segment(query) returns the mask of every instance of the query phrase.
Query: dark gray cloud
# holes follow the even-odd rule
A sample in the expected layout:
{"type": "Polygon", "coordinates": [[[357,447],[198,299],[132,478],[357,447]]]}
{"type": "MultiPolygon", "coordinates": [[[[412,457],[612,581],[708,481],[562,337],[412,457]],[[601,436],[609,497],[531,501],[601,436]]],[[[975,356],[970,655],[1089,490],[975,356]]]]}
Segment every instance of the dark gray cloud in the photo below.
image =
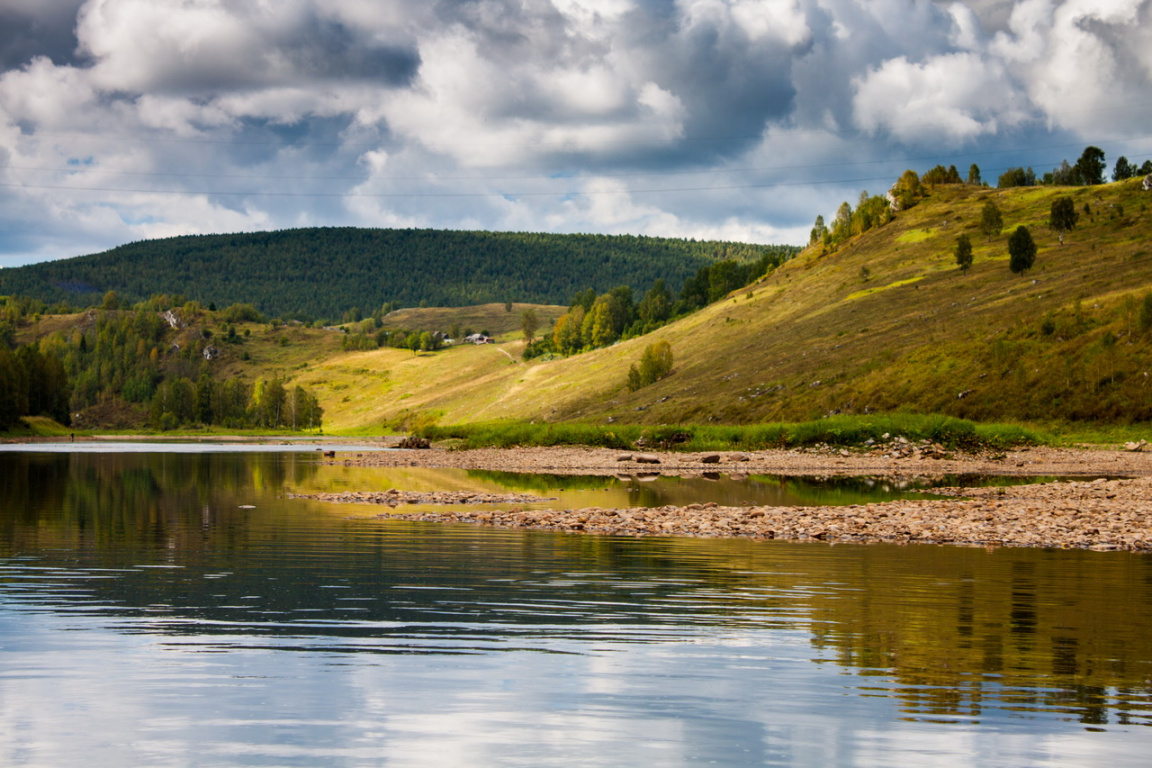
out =
{"type": "Polygon", "coordinates": [[[292,76],[325,80],[369,80],[386,86],[397,87],[410,84],[419,67],[419,54],[409,45],[381,44],[365,38],[358,31],[339,21],[313,16],[309,21],[292,30],[281,40],[271,41],[271,45],[292,62],[292,76]]]}
{"type": "Polygon", "coordinates": [[[733,156],[755,144],[766,124],[786,118],[794,107],[795,87],[792,81],[792,64],[812,46],[807,35],[793,42],[773,36],[762,39],[754,39],[745,30],[722,26],[715,22],[702,22],[680,28],[661,43],[652,59],[650,74],[658,85],[681,98],[685,103],[687,116],[684,126],[686,159],[696,159],[693,155],[733,156]],[[699,141],[711,138],[726,139],[718,142],[699,141]]]}
{"type": "Polygon", "coordinates": [[[55,63],[62,65],[77,63],[77,40],[75,32],[77,12],[85,0],[18,0],[14,2],[0,4],[0,71],[25,65],[37,56],[45,56],[55,63]]]}

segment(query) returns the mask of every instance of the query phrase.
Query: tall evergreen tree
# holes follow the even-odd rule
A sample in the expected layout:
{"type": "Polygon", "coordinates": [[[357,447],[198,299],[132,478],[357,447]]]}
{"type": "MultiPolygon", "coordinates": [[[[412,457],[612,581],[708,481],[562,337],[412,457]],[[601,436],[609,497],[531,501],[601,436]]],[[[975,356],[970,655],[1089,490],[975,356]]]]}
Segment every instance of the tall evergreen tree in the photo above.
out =
{"type": "Polygon", "coordinates": [[[962,272],[966,272],[971,266],[973,262],[973,251],[970,239],[965,233],[958,237],[956,248],[954,253],[956,262],[962,272]]]}
{"type": "Polygon", "coordinates": [[[1058,234],[1062,245],[1064,233],[1073,229],[1076,225],[1079,216],[1073,200],[1070,196],[1063,196],[1051,202],[1049,224],[1058,234]]]}
{"type": "Polygon", "coordinates": [[[1079,183],[1085,185],[1098,185],[1104,182],[1103,174],[1106,166],[1105,159],[1105,153],[1099,147],[1089,146],[1084,151],[1074,167],[1079,178],[1079,183]]]}
{"type": "Polygon", "coordinates": [[[1126,157],[1122,156],[1116,162],[1112,176],[1114,181],[1122,181],[1131,178],[1136,174],[1137,168],[1129,162],[1126,157]]]}
{"type": "Polygon", "coordinates": [[[1037,248],[1027,228],[1020,225],[1009,238],[1008,245],[1010,259],[1009,264],[1010,269],[1013,273],[1022,274],[1034,265],[1037,248]]]}

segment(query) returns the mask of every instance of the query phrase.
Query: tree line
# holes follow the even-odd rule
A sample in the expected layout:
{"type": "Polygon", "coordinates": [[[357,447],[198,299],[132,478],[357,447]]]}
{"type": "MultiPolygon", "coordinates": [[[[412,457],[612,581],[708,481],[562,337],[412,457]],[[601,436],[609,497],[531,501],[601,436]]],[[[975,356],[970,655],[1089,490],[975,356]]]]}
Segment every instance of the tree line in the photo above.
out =
{"type": "Polygon", "coordinates": [[[0,430],[15,426],[21,417],[31,415],[44,415],[64,423],[68,423],[68,380],[60,361],[49,355],[42,354],[35,346],[23,346],[11,351],[6,345],[0,344],[0,430]]]}
{"type": "MultiPolygon", "coordinates": [[[[678,318],[689,314],[758,279],[794,255],[799,249],[792,246],[765,246],[763,255],[753,261],[726,259],[702,266],[684,282],[678,294],[674,294],[664,278],[657,278],[637,302],[631,285],[620,285],[599,296],[592,286],[579,291],[568,301],[569,312],[559,318],[549,333],[538,338],[539,319],[535,311],[529,308],[522,314],[521,329],[527,344],[523,357],[530,359],[550,354],[569,355],[646,334],[678,318]]],[[[341,348],[345,351],[363,351],[386,347],[408,349],[417,352],[439,350],[450,340],[458,341],[475,331],[455,323],[451,328],[432,329],[383,329],[383,317],[396,308],[390,301],[366,318],[356,307],[345,313],[341,348]]],[[[511,312],[511,301],[506,306],[511,312]]]]}
{"type": "Polygon", "coordinates": [[[749,263],[728,259],[703,266],[684,282],[678,295],[674,295],[663,278],[658,278],[637,302],[631,286],[623,285],[598,295],[594,289],[588,288],[575,294],[569,304],[569,311],[558,319],[549,334],[537,339],[538,321],[530,310],[525,313],[522,325],[526,342],[524,358],[529,359],[551,354],[565,356],[601,347],[649,333],[666,324],[700,309],[734,291],[753,283],[791,257],[794,249],[778,248],[749,263]]]}
{"type": "MultiPolygon", "coordinates": [[[[170,296],[155,296],[127,310],[102,308],[122,306],[115,294],[103,297],[101,308],[87,311],[76,327],[52,332],[35,343],[16,345],[14,329],[36,319],[45,307],[35,300],[0,297],[0,321],[8,331],[0,335],[0,429],[13,427],[22,416],[48,416],[63,424],[71,423],[71,415],[101,403],[120,402],[144,412],[151,426],[162,430],[189,425],[218,425],[230,428],[320,428],[323,413],[314,394],[298,386],[289,390],[281,379],[259,379],[252,384],[238,378],[220,379],[213,376],[213,366],[203,353],[213,341],[241,343],[233,325],[220,340],[200,323],[210,313],[193,300],[177,306],[170,296]]],[[[252,308],[241,305],[216,313],[218,322],[239,322],[254,317],[252,308]]]]}
{"type": "Polygon", "coordinates": [[[218,425],[231,429],[256,428],[286,428],[294,430],[319,429],[322,425],[323,410],[313,394],[298,384],[289,390],[280,378],[258,378],[253,384],[237,377],[214,381],[205,371],[195,382],[183,377],[166,379],[159,384],[149,403],[149,422],[155,429],[168,430],[187,425],[218,425]]]}
{"type": "MultiPolygon", "coordinates": [[[[911,208],[927,195],[932,187],[939,184],[964,184],[986,186],[978,164],[972,163],[963,179],[955,166],[938,165],[921,175],[912,170],[906,170],[885,195],[870,195],[866,190],[861,193],[855,210],[847,201],[841,204],[831,224],[826,223],[823,215],[818,215],[810,232],[809,245],[821,244],[827,250],[834,250],[852,237],[889,222],[898,212],[911,208]]],[[[1081,186],[1105,183],[1105,153],[1096,146],[1088,146],[1074,165],[1065,160],[1054,170],[1038,178],[1031,168],[1010,168],[998,177],[997,188],[1006,188],[1038,185],[1081,186]]],[[[1122,181],[1140,175],[1152,174],[1152,160],[1148,160],[1138,167],[1123,156],[1117,160],[1112,176],[1113,181],[1122,181]]]]}
{"type": "Polygon", "coordinates": [[[641,291],[661,277],[676,289],[700,268],[722,260],[754,261],[782,247],[640,236],[579,235],[340,228],[315,228],[274,232],[176,237],[128,244],[100,254],[0,270],[0,294],[22,295],[50,304],[66,303],[77,308],[98,307],[110,289],[130,305],[154,295],[180,293],[201,303],[250,304],[267,316],[306,321],[338,321],[350,307],[368,307],[390,302],[398,306],[463,306],[514,300],[530,303],[559,304],[590,283],[599,293],[621,284],[641,291]]]}
{"type": "MultiPolygon", "coordinates": [[[[1024,187],[1042,185],[1049,186],[1088,186],[1106,183],[1106,156],[1103,150],[1094,146],[1088,146],[1074,164],[1070,164],[1065,158],[1058,167],[1038,177],[1032,168],[1012,167],[999,176],[997,187],[1002,188],[1024,187]]],[[[1112,174],[1112,181],[1123,181],[1137,176],[1152,174],[1152,160],[1145,160],[1142,165],[1137,166],[1122,155],[1116,162],[1112,174]]]]}

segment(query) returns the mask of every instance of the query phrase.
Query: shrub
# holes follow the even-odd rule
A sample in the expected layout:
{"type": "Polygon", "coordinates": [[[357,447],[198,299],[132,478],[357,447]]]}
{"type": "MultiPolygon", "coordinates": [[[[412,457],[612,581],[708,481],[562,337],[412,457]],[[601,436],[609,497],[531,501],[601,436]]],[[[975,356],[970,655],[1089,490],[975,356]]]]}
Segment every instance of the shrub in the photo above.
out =
{"type": "Polygon", "coordinates": [[[226,323],[249,322],[264,322],[264,318],[260,312],[250,303],[235,303],[223,310],[220,314],[219,319],[226,323]]]}
{"type": "Polygon", "coordinates": [[[647,346],[641,358],[639,371],[641,386],[646,386],[668,376],[671,372],[673,365],[673,355],[670,342],[663,340],[647,346]]]}

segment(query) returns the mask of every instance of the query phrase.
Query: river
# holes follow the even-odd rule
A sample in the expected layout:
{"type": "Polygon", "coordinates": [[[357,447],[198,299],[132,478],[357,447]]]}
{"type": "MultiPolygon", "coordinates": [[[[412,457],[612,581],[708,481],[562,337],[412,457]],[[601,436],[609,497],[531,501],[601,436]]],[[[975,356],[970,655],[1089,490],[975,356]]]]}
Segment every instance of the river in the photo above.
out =
{"type": "MultiPolygon", "coordinates": [[[[549,481],[489,473],[395,475],[323,464],[317,452],[245,451],[0,452],[0,764],[7,766],[471,766],[779,765],[788,766],[1145,765],[1152,735],[1152,559],[1130,553],[588,536],[382,520],[377,509],[284,498],[285,492],[443,483],[549,489],[549,481]]],[[[558,491],[635,500],[637,482],[608,489],[589,479],[558,491]]],[[[795,482],[760,483],[804,495],[795,482]]],[[[705,491],[681,482],[691,499],[705,491]]]]}

